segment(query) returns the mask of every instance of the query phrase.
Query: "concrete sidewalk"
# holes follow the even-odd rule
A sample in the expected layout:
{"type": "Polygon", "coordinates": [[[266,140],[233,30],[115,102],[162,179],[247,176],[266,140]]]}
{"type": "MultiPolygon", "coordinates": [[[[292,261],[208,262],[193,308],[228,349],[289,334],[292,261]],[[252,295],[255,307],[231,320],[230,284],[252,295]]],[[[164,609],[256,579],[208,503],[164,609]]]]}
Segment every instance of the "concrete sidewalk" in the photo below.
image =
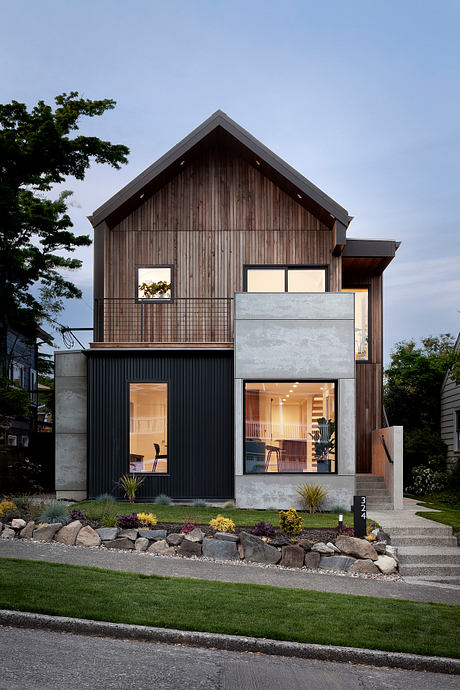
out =
{"type": "Polygon", "coordinates": [[[189,559],[126,551],[115,551],[97,548],[85,548],[63,545],[57,542],[41,543],[25,540],[6,540],[0,540],[0,557],[22,559],[89,566],[119,571],[171,577],[184,577],[225,582],[247,583],[317,591],[406,600],[460,605],[460,589],[455,589],[411,584],[401,581],[362,578],[309,572],[305,570],[289,570],[276,567],[267,567],[252,565],[242,565],[197,559],[189,559]]]}

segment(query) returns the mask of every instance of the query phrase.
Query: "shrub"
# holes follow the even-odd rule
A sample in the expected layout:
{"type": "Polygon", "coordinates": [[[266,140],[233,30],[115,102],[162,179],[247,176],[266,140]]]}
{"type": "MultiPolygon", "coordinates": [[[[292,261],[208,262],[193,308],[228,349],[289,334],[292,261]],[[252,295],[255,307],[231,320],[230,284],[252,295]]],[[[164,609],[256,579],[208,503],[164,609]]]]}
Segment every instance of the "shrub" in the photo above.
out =
{"type": "Polygon", "coordinates": [[[232,500],[230,500],[223,504],[223,509],[227,510],[231,510],[236,508],[235,502],[232,500]]]}
{"type": "Polygon", "coordinates": [[[275,534],[275,530],[272,524],[262,521],[253,526],[251,530],[251,534],[262,537],[273,537],[275,534]]]}
{"type": "Polygon", "coordinates": [[[147,528],[153,527],[158,523],[157,519],[155,515],[151,513],[138,513],[137,515],[139,520],[140,520],[142,527],[147,528]]]}
{"type": "Polygon", "coordinates": [[[71,509],[67,511],[72,521],[79,520],[79,521],[83,521],[87,520],[87,518],[85,514],[82,510],[76,509],[71,509]]]}
{"type": "Polygon", "coordinates": [[[235,532],[235,527],[234,522],[230,519],[223,516],[219,514],[218,516],[210,521],[209,524],[214,531],[219,532],[235,532]]]}
{"type": "Polygon", "coordinates": [[[296,491],[303,499],[308,509],[310,514],[315,513],[317,509],[321,506],[328,492],[327,488],[319,484],[306,483],[297,487],[296,491]]]}
{"type": "Polygon", "coordinates": [[[115,497],[108,493],[103,493],[98,496],[94,499],[98,502],[115,502],[115,497]]]}
{"type": "Polygon", "coordinates": [[[418,466],[413,468],[412,473],[412,485],[406,489],[407,491],[418,496],[427,495],[443,490],[447,484],[448,479],[446,473],[441,471],[437,471],[425,466],[418,466]]]}
{"type": "Polygon", "coordinates": [[[168,496],[165,494],[159,494],[155,499],[154,503],[158,505],[162,505],[166,506],[172,504],[172,499],[168,496]]]}
{"type": "Polygon", "coordinates": [[[145,477],[143,477],[132,475],[125,475],[120,478],[119,483],[120,486],[123,490],[128,498],[130,503],[134,503],[135,497],[136,492],[145,481],[145,477]]]}
{"type": "Polygon", "coordinates": [[[182,528],[182,532],[187,534],[188,533],[189,533],[199,526],[200,522],[200,517],[198,516],[194,516],[190,514],[191,515],[184,516],[184,524],[182,528]]]}
{"type": "Polygon", "coordinates": [[[197,508],[207,508],[208,506],[207,502],[203,499],[197,499],[192,503],[192,507],[197,508]]]}
{"type": "Polygon", "coordinates": [[[7,516],[9,516],[17,511],[17,507],[15,503],[14,502],[10,500],[5,499],[0,502],[0,517],[7,516]]]}
{"type": "Polygon", "coordinates": [[[102,527],[116,527],[117,525],[117,516],[112,514],[105,514],[102,519],[102,527]]]}
{"type": "Polygon", "coordinates": [[[131,515],[125,514],[118,515],[116,522],[117,526],[122,529],[126,529],[137,528],[141,527],[141,521],[136,513],[132,513],[131,515]]]}
{"type": "Polygon", "coordinates": [[[296,535],[301,533],[303,525],[303,521],[302,517],[298,515],[296,510],[294,508],[290,508],[286,511],[279,511],[280,524],[280,528],[287,534],[296,535]]]}
{"type": "Polygon", "coordinates": [[[46,505],[39,517],[40,523],[57,523],[68,524],[71,519],[68,512],[66,505],[57,501],[53,501],[46,505]]]}

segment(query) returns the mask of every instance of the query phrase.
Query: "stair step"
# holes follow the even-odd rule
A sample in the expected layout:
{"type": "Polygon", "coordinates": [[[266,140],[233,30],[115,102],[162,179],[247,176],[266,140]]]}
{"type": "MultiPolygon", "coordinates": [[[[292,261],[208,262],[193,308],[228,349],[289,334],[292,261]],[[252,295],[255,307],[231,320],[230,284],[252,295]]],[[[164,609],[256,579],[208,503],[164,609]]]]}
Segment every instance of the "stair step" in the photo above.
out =
{"type": "Polygon", "coordinates": [[[438,576],[451,576],[460,577],[460,565],[446,565],[422,562],[424,563],[410,564],[406,565],[400,562],[399,567],[399,572],[401,576],[419,576],[419,575],[432,578],[438,576]]]}
{"type": "Polygon", "coordinates": [[[433,546],[441,546],[452,547],[456,546],[456,540],[454,537],[442,536],[415,536],[411,537],[407,536],[391,536],[391,545],[400,547],[433,546]]]}
{"type": "Polygon", "coordinates": [[[440,525],[433,522],[432,524],[423,524],[419,526],[395,527],[389,527],[387,530],[391,536],[444,536],[452,536],[452,528],[448,526],[440,525]]]}
{"type": "Polygon", "coordinates": [[[426,576],[407,576],[404,578],[405,582],[415,584],[437,585],[440,584],[447,585],[455,589],[460,588],[460,576],[449,576],[445,575],[445,576],[434,577],[426,576]]]}
{"type": "Polygon", "coordinates": [[[422,563],[432,563],[442,565],[460,565],[460,548],[457,554],[453,548],[438,549],[437,551],[430,552],[430,547],[416,547],[411,549],[411,547],[401,547],[398,550],[398,557],[401,565],[410,565],[422,563]]]}
{"type": "Polygon", "coordinates": [[[377,511],[382,510],[393,510],[393,504],[388,502],[383,503],[385,502],[376,501],[370,502],[368,500],[367,505],[367,510],[373,510],[377,511]]]}

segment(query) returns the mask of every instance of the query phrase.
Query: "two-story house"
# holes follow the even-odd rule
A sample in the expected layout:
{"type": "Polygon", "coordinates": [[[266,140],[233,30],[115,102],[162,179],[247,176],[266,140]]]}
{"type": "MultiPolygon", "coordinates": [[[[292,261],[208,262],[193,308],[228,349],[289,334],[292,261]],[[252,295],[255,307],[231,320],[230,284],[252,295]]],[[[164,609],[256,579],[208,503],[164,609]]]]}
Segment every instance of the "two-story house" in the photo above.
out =
{"type": "Polygon", "coordinates": [[[349,239],[346,232],[352,219],[347,211],[219,110],[91,215],[94,230],[94,342],[83,352],[56,354],[56,472],[58,496],[80,498],[110,492],[122,496],[116,484],[122,474],[130,472],[146,477],[138,496],[149,500],[163,492],[175,499],[235,499],[240,507],[285,507],[299,502],[295,487],[308,480],[328,486],[328,505],[349,507],[356,488],[356,474],[372,473],[372,432],[382,427],[382,275],[399,246],[395,241],[349,239]]]}

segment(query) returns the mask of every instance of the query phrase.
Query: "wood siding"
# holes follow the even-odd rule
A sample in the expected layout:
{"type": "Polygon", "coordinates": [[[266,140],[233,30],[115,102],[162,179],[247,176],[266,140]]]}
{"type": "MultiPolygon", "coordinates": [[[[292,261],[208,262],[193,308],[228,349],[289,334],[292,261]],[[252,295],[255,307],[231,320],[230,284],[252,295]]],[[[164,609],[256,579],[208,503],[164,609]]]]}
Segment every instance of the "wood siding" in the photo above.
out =
{"type": "Polygon", "coordinates": [[[460,451],[454,451],[454,410],[460,407],[460,385],[456,385],[450,375],[446,379],[442,388],[441,395],[441,436],[443,440],[447,445],[448,449],[447,457],[449,466],[453,468],[458,460],[460,460],[460,451]]]}

